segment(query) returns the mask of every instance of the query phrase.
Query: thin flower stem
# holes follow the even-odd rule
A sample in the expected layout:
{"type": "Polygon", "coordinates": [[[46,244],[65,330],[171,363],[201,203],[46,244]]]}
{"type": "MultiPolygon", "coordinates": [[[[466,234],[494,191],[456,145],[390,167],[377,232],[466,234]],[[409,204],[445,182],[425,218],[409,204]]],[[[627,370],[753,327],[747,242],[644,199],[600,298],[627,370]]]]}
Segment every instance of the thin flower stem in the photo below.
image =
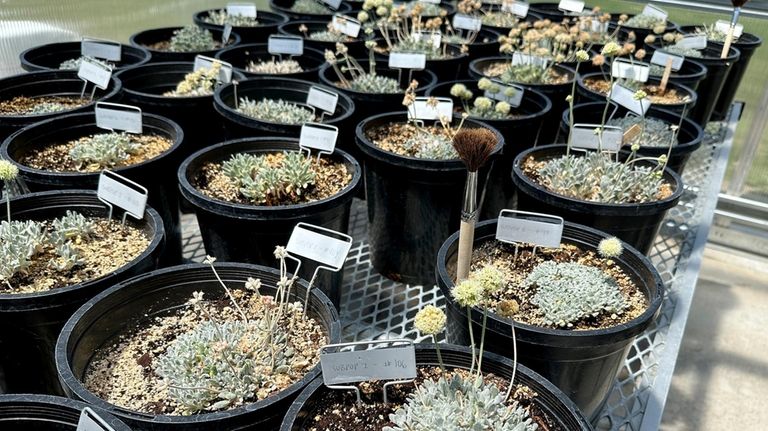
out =
{"type": "Polygon", "coordinates": [[[466,308],[468,319],[468,325],[470,341],[470,347],[472,351],[472,357],[470,369],[470,373],[472,373],[477,359],[476,356],[474,336],[473,332],[472,323],[472,312],[471,307],[467,306],[466,308]]]}
{"type": "Polygon", "coordinates": [[[440,367],[442,372],[445,373],[445,367],[442,358],[440,349],[439,344],[436,339],[436,337],[433,333],[432,338],[435,345],[438,361],[440,367]]]}
{"type": "Polygon", "coordinates": [[[483,317],[481,333],[480,347],[478,360],[478,364],[477,375],[480,376],[482,372],[482,365],[484,349],[484,345],[485,337],[487,326],[487,308],[483,307],[483,317]]]}

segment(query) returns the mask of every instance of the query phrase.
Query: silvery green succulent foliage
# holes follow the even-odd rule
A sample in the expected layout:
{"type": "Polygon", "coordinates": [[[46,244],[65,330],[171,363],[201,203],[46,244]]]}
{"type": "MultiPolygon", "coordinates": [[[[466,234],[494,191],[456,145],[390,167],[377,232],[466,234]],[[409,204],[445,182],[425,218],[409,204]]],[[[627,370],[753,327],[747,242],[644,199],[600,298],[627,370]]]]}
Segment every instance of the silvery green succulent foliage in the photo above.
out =
{"type": "Polygon", "coordinates": [[[300,125],[306,122],[313,121],[315,116],[313,111],[305,107],[281,99],[275,100],[266,98],[259,101],[252,100],[246,96],[240,99],[237,111],[249,117],[265,121],[283,124],[294,125],[300,125]]]}
{"type": "Polygon", "coordinates": [[[628,19],[624,24],[625,26],[638,28],[651,29],[657,26],[662,25],[666,25],[666,21],[654,16],[646,15],[642,14],[638,14],[628,19]]]}
{"type": "MultiPolygon", "coordinates": [[[[70,59],[65,61],[60,64],[59,69],[62,70],[78,70],[85,56],[80,57],[75,59],[70,59]]],[[[106,67],[114,67],[114,64],[97,59],[95,58],[87,57],[92,61],[102,65],[106,67]]]]}
{"type": "Polygon", "coordinates": [[[79,213],[71,211],[67,211],[65,216],[54,220],[52,224],[53,228],[52,239],[56,244],[63,243],[78,237],[82,239],[88,239],[94,234],[94,223],[83,215],[79,213]]]}
{"type": "Polygon", "coordinates": [[[295,198],[301,195],[306,188],[315,183],[316,174],[312,167],[312,160],[299,152],[284,152],[284,157],[280,166],[269,166],[265,161],[265,155],[239,154],[233,156],[222,164],[222,172],[230,178],[239,189],[241,194],[247,198],[254,204],[269,204],[287,197],[295,198]]]}
{"type": "Polygon", "coordinates": [[[525,284],[537,290],[530,301],[540,309],[547,324],[562,327],[569,327],[580,320],[605,314],[622,314],[627,306],[621,295],[619,288],[615,280],[598,268],[571,262],[563,262],[545,261],[534,268],[526,278],[525,284]]]}
{"type": "Polygon", "coordinates": [[[631,145],[636,143],[645,147],[667,147],[674,141],[675,133],[670,124],[664,121],[651,117],[646,117],[644,121],[641,117],[632,116],[626,116],[609,120],[606,125],[621,127],[625,131],[637,123],[641,128],[643,132],[632,140],[624,143],[627,145],[631,145]]]}
{"type": "Polygon", "coordinates": [[[241,15],[229,15],[225,9],[220,10],[214,10],[209,12],[207,17],[202,18],[204,22],[217,25],[224,25],[229,24],[234,27],[255,27],[259,25],[258,19],[254,17],[249,17],[241,15]]]}
{"type": "Polygon", "coordinates": [[[329,15],[333,13],[333,11],[322,4],[316,1],[312,0],[296,0],[290,9],[292,12],[301,13],[323,15],[329,15]]]}
{"type": "Polygon", "coordinates": [[[111,167],[126,161],[133,155],[139,152],[142,145],[133,141],[130,135],[126,133],[120,133],[112,132],[110,133],[97,134],[87,138],[79,140],[69,151],[70,158],[81,168],[86,165],[97,165],[101,168],[111,167]]]}
{"type": "MultiPolygon", "coordinates": [[[[703,53],[699,50],[692,48],[684,48],[673,44],[673,45],[664,46],[664,50],[674,54],[682,55],[682,56],[694,58],[703,58],[703,53]]],[[[663,67],[662,72],[663,74],[663,67]]]]}
{"type": "Polygon", "coordinates": [[[526,410],[516,404],[508,405],[504,403],[505,397],[494,384],[484,382],[482,377],[470,378],[465,379],[456,374],[448,379],[442,377],[437,381],[427,380],[412,393],[405,404],[389,417],[396,426],[384,427],[382,431],[459,431],[472,430],[483,431],[487,430],[502,431],[535,431],[539,428],[530,417],[526,410]]]}
{"type": "Polygon", "coordinates": [[[68,105],[56,102],[42,102],[31,107],[26,113],[28,115],[39,115],[48,114],[66,111],[74,108],[68,105]]]}
{"type": "Polygon", "coordinates": [[[538,171],[541,184],[559,194],[584,200],[608,203],[636,203],[649,202],[658,200],[659,191],[663,181],[660,171],[650,167],[617,162],[603,154],[596,152],[591,152],[584,156],[566,155],[548,160],[538,171]]]}
{"type": "Polygon", "coordinates": [[[292,59],[278,60],[273,59],[269,61],[257,61],[259,62],[250,61],[246,66],[246,70],[251,73],[268,74],[284,74],[299,73],[304,70],[300,63],[297,61],[292,59]]]}
{"type": "Polygon", "coordinates": [[[312,40],[328,42],[344,42],[348,40],[348,36],[338,31],[323,30],[321,31],[312,32],[308,34],[307,38],[312,40]]]}
{"type": "Polygon", "coordinates": [[[376,74],[365,73],[358,76],[356,78],[349,81],[350,85],[349,88],[352,90],[365,93],[388,94],[392,94],[403,93],[403,90],[396,79],[376,74]]]}
{"type": "Polygon", "coordinates": [[[424,132],[419,131],[415,136],[409,139],[404,144],[404,148],[414,153],[414,157],[428,159],[441,160],[458,159],[458,154],[454,148],[451,140],[445,136],[441,135],[424,132]]]}
{"type": "Polygon", "coordinates": [[[187,26],[174,31],[173,35],[170,41],[169,51],[174,52],[183,52],[206,51],[212,50],[216,48],[216,44],[210,31],[196,26],[187,26]]]}

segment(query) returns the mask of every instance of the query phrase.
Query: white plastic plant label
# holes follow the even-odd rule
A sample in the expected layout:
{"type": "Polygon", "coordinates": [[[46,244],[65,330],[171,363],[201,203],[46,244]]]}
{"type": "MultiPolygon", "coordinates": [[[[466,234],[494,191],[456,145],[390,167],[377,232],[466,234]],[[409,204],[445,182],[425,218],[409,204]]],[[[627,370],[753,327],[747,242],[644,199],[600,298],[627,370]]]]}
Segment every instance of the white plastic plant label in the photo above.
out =
{"type": "Polygon", "coordinates": [[[514,15],[519,17],[524,18],[528,15],[530,5],[526,2],[522,1],[506,1],[502,2],[501,9],[502,12],[512,13],[514,15]]]}
{"type": "Polygon", "coordinates": [[[390,68],[423,70],[426,65],[426,55],[422,53],[393,52],[389,54],[388,65],[390,68]]]}
{"type": "Polygon", "coordinates": [[[95,108],[95,115],[97,127],[108,130],[116,130],[139,134],[143,132],[142,110],[139,107],[120,104],[101,102],[97,102],[95,108]]]}
{"type": "Polygon", "coordinates": [[[228,23],[224,25],[224,26],[222,34],[222,42],[224,45],[228,44],[232,31],[232,25],[228,23]]]}
{"type": "Polygon", "coordinates": [[[333,28],[342,33],[352,38],[357,38],[359,34],[362,25],[357,19],[340,14],[335,14],[331,20],[331,24],[333,28]]]}
{"type": "Polygon", "coordinates": [[[654,5],[649,3],[650,4],[646,4],[642,12],[642,15],[649,16],[665,21],[666,21],[668,17],[668,13],[664,10],[654,5]]]}
{"type": "Polygon", "coordinates": [[[414,101],[408,108],[408,118],[420,120],[439,120],[442,118],[450,122],[452,121],[453,111],[453,99],[445,97],[416,97],[414,101]]]}
{"type": "Polygon", "coordinates": [[[576,123],[573,127],[570,134],[571,139],[570,142],[571,147],[576,148],[605,151],[615,153],[619,151],[622,145],[623,139],[623,131],[621,127],[613,126],[604,126],[602,127],[598,124],[582,124],[576,123]]]}
{"type": "Polygon", "coordinates": [[[443,1],[441,0],[418,0],[425,3],[437,4],[439,4],[443,1]]]}
{"type": "Polygon", "coordinates": [[[111,41],[84,38],[81,43],[81,55],[89,57],[97,58],[109,61],[117,62],[121,61],[122,47],[120,43],[111,41]]]}
{"type": "Polygon", "coordinates": [[[98,199],[104,202],[121,208],[134,217],[138,219],[143,219],[147,201],[147,189],[140,185],[120,175],[104,169],[100,174],[97,192],[98,199]]]}
{"type": "Polygon", "coordinates": [[[307,97],[306,104],[331,114],[335,112],[339,97],[338,93],[321,88],[316,86],[312,86],[309,91],[307,97]]]}
{"type": "Polygon", "coordinates": [[[482,26],[482,19],[474,17],[464,14],[456,14],[453,18],[452,25],[454,28],[462,30],[475,31],[475,32],[480,30],[482,26]]]}
{"type": "Polygon", "coordinates": [[[195,57],[193,70],[196,71],[202,69],[211,69],[214,65],[216,63],[220,64],[220,70],[218,80],[222,83],[226,84],[231,82],[233,74],[233,66],[229,63],[214,58],[198,55],[195,57]]]}
{"type": "Polygon", "coordinates": [[[645,114],[651,105],[651,101],[646,98],[639,100],[635,100],[634,96],[635,92],[634,91],[623,86],[619,83],[614,83],[610,93],[610,100],[611,100],[624,107],[641,116],[645,116],[645,114]]]}
{"type": "Polygon", "coordinates": [[[650,73],[650,65],[642,62],[633,62],[622,59],[615,59],[611,65],[611,73],[614,78],[629,79],[640,82],[645,82],[648,80],[650,73]]]}
{"type": "Polygon", "coordinates": [[[343,267],[352,244],[352,238],[347,235],[325,228],[305,223],[298,223],[294,228],[290,238],[286,246],[286,250],[289,254],[303,257],[314,261],[326,266],[333,271],[338,271],[343,267]]]}
{"type": "Polygon", "coordinates": [[[338,10],[341,4],[342,0],[321,0],[321,4],[322,3],[326,5],[333,10],[338,10]]]}
{"type": "Polygon", "coordinates": [[[519,107],[522,102],[525,93],[525,89],[521,86],[512,84],[505,84],[496,80],[492,80],[500,89],[497,93],[492,93],[486,90],[483,96],[498,101],[503,101],[514,107],[519,107]]]}
{"type": "Polygon", "coordinates": [[[685,49],[703,49],[707,47],[707,39],[706,35],[686,35],[679,41],[676,44],[677,47],[685,49]]]}
{"type": "Polygon", "coordinates": [[[671,71],[679,71],[685,61],[685,57],[680,55],[675,54],[662,50],[655,50],[649,63],[664,67],[666,67],[668,61],[671,60],[671,71]]]}
{"type": "Polygon", "coordinates": [[[271,35],[268,39],[268,52],[273,55],[285,55],[298,56],[303,55],[303,40],[300,36],[278,35],[271,35]]]}
{"type": "Polygon", "coordinates": [[[114,428],[105,421],[89,407],[85,407],[82,411],[78,421],[76,431],[114,431],[114,428]]]}
{"type": "MultiPolygon", "coordinates": [[[[715,30],[721,33],[727,34],[730,30],[731,24],[728,20],[718,20],[715,24],[715,30]]],[[[733,38],[739,38],[743,33],[744,26],[737,23],[734,27],[733,38]]]]}
{"type": "Polygon", "coordinates": [[[417,374],[414,344],[401,345],[365,350],[351,351],[339,350],[345,347],[344,343],[322,347],[320,355],[320,360],[323,379],[325,385],[330,386],[374,380],[408,380],[415,379],[417,374]]]}
{"type": "Polygon", "coordinates": [[[608,30],[609,26],[609,22],[601,22],[597,19],[592,19],[591,22],[590,28],[592,33],[606,33],[608,30]]]}
{"type": "Polygon", "coordinates": [[[334,151],[338,136],[338,128],[332,125],[308,122],[303,124],[301,129],[299,143],[300,148],[310,150],[317,150],[321,153],[331,154],[334,151]]]}
{"type": "Polygon", "coordinates": [[[531,65],[543,67],[546,67],[547,63],[547,59],[543,57],[517,51],[513,53],[512,60],[512,66],[521,65],[531,65]]]}
{"type": "Polygon", "coordinates": [[[83,57],[78,72],[78,76],[79,78],[92,83],[97,87],[101,89],[106,89],[110,82],[112,74],[112,68],[109,66],[103,65],[88,57],[83,57]]]}
{"type": "Polygon", "coordinates": [[[559,10],[576,13],[580,13],[583,12],[585,5],[585,1],[575,0],[560,0],[558,7],[559,10]]]}
{"type": "Polygon", "coordinates": [[[436,49],[440,47],[442,39],[442,35],[438,32],[424,31],[417,31],[412,34],[413,41],[431,41],[432,47],[436,49]]]}
{"type": "Polygon", "coordinates": [[[257,18],[257,6],[253,3],[227,3],[226,9],[227,15],[232,16],[240,15],[241,16],[251,18],[257,18]]]}
{"type": "Polygon", "coordinates": [[[497,226],[496,237],[498,241],[509,243],[527,243],[542,247],[555,248],[560,247],[564,223],[563,218],[551,215],[520,211],[512,210],[502,210],[499,215],[497,226]]]}

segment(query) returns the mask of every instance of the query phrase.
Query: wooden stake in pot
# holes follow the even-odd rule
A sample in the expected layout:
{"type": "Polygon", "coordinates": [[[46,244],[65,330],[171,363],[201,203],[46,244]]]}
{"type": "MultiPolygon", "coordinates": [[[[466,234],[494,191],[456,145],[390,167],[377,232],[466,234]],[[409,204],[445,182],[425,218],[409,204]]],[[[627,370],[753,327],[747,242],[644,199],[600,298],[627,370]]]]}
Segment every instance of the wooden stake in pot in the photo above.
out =
{"type": "Polygon", "coordinates": [[[748,0],[731,0],[732,5],[734,6],[734,10],[730,26],[721,53],[721,59],[726,58],[729,52],[733,39],[734,31],[740,14],[741,8],[748,0]]]}
{"type": "Polygon", "coordinates": [[[666,89],[671,73],[672,69],[673,60],[670,56],[667,60],[663,74],[660,83],[659,87],[662,94],[665,93],[666,89]]]}
{"type": "Polygon", "coordinates": [[[489,129],[462,129],[453,138],[453,146],[466,166],[468,172],[465,186],[460,229],[456,283],[468,278],[472,252],[472,247],[474,240],[474,229],[477,216],[477,179],[479,169],[487,162],[498,142],[496,135],[489,129]]]}

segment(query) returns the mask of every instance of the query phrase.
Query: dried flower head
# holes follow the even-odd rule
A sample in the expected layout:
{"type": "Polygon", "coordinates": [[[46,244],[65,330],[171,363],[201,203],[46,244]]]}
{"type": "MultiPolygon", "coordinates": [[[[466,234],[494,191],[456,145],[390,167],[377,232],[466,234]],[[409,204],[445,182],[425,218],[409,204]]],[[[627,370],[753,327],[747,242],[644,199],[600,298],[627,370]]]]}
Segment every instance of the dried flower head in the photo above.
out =
{"type": "Polygon", "coordinates": [[[589,60],[589,54],[584,50],[577,50],[575,54],[576,60],[580,62],[584,62],[589,60]]]}
{"type": "Polygon", "coordinates": [[[601,55],[606,56],[604,57],[609,57],[617,55],[621,53],[622,49],[616,42],[611,41],[604,45],[601,51],[601,55]]]}

